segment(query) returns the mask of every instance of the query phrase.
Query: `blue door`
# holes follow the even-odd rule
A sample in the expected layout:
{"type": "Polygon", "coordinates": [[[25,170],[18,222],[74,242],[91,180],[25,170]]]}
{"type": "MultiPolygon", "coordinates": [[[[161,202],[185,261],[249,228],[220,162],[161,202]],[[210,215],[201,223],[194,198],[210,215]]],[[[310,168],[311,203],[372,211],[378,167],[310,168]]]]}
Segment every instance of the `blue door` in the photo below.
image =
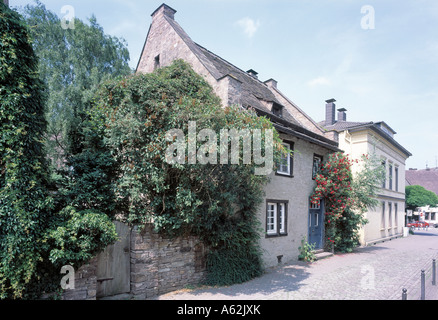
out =
{"type": "Polygon", "coordinates": [[[324,244],[323,242],[324,224],[323,203],[319,202],[317,204],[313,204],[309,200],[310,205],[309,206],[309,225],[308,244],[315,244],[315,249],[322,249],[324,244]]]}

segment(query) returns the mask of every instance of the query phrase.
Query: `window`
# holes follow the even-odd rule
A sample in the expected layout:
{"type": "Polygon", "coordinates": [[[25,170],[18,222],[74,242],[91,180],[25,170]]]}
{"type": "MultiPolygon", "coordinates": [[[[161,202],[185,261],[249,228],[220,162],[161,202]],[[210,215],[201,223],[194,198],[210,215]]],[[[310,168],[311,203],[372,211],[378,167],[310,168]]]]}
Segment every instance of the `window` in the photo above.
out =
{"type": "Polygon", "coordinates": [[[382,165],[385,169],[385,176],[382,183],[382,188],[386,188],[386,161],[384,160],[383,159],[381,165],[382,163],[382,165]]]}
{"type": "Polygon", "coordinates": [[[395,191],[399,191],[399,168],[397,167],[395,167],[395,191]]]}
{"type": "Polygon", "coordinates": [[[154,60],[154,70],[158,69],[159,67],[160,69],[160,55],[157,55],[154,60]]]}
{"type": "Polygon", "coordinates": [[[388,167],[389,173],[389,189],[392,190],[393,184],[393,165],[391,162],[388,167]]]}
{"type": "Polygon", "coordinates": [[[320,169],[321,164],[323,160],[323,157],[318,155],[314,155],[313,159],[312,174],[312,179],[315,180],[316,176],[318,173],[320,169]]]}
{"type": "MultiPolygon", "coordinates": [[[[292,167],[293,163],[292,162],[292,158],[290,152],[288,152],[282,156],[278,164],[277,174],[280,175],[288,176],[292,176],[292,167]]],[[[283,144],[287,150],[291,151],[293,147],[293,143],[288,143],[284,142],[283,144]]]]}
{"type": "Polygon", "coordinates": [[[282,117],[282,113],[284,113],[282,111],[283,107],[279,105],[274,103],[272,107],[272,113],[277,116],[280,117],[282,117]]]}
{"type": "Polygon", "coordinates": [[[395,203],[394,206],[394,228],[396,228],[397,230],[398,226],[398,203],[395,203]]]}
{"type": "Polygon", "coordinates": [[[392,203],[390,203],[392,202],[388,203],[388,229],[391,229],[392,227],[392,203]]]}
{"type": "Polygon", "coordinates": [[[287,209],[288,201],[267,200],[266,219],[266,236],[283,236],[287,235],[287,209]]]}
{"type": "Polygon", "coordinates": [[[386,224],[385,221],[385,202],[382,202],[382,206],[381,219],[381,230],[385,229],[386,224]]]}

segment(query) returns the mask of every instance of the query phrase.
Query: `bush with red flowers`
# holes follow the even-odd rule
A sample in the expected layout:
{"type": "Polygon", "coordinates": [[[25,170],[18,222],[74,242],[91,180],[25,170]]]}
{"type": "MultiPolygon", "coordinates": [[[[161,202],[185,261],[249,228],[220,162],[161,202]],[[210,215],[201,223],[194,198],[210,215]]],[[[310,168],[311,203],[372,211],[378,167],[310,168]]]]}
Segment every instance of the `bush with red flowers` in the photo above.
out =
{"type": "Polygon", "coordinates": [[[370,208],[375,207],[378,203],[375,197],[385,175],[385,170],[378,158],[375,155],[371,156],[364,154],[360,160],[351,160],[347,155],[340,153],[334,153],[322,164],[319,172],[316,177],[316,186],[311,199],[312,203],[316,203],[321,200],[324,200],[325,214],[325,250],[329,251],[350,252],[359,244],[359,229],[368,222],[364,217],[364,213],[370,208]],[[361,170],[353,176],[351,168],[354,164],[361,166],[361,170]]]}

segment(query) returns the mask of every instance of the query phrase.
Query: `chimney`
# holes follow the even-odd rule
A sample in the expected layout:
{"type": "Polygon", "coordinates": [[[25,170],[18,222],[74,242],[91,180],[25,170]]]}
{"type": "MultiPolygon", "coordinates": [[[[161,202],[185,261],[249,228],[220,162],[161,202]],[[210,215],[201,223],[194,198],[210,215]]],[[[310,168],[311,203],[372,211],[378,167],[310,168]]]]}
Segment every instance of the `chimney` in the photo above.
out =
{"type": "Polygon", "coordinates": [[[166,16],[174,20],[174,16],[177,11],[167,5],[163,3],[163,4],[152,13],[153,20],[160,16],[166,16]]]}
{"type": "Polygon", "coordinates": [[[264,82],[268,87],[277,88],[277,85],[279,83],[275,80],[271,78],[271,79],[268,80],[264,82]]]}
{"type": "Polygon", "coordinates": [[[252,69],[251,69],[247,71],[248,74],[257,79],[258,79],[258,73],[252,69]]]}
{"type": "Polygon", "coordinates": [[[336,102],[336,100],[335,99],[331,99],[326,101],[326,116],[325,125],[328,126],[332,125],[336,122],[335,119],[335,114],[336,106],[334,102],[336,102]]]}
{"type": "Polygon", "coordinates": [[[9,0],[3,0],[4,4],[8,7],[9,7],[9,0]]]}
{"type": "Polygon", "coordinates": [[[341,109],[338,109],[338,121],[345,121],[343,122],[347,121],[347,117],[346,113],[347,109],[343,108],[339,108],[341,109]]]}

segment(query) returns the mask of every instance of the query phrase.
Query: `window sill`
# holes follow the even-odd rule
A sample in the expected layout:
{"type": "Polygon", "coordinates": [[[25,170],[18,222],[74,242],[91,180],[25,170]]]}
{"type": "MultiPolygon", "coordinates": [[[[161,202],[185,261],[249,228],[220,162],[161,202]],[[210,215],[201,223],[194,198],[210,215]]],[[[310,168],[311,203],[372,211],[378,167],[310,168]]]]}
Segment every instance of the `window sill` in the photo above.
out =
{"type": "Polygon", "coordinates": [[[289,234],[287,233],[282,233],[280,234],[265,234],[265,238],[274,238],[285,237],[289,234]]]}
{"type": "Polygon", "coordinates": [[[282,173],[276,172],[274,173],[276,174],[274,175],[283,177],[288,178],[292,178],[294,177],[293,174],[282,173]]]}

